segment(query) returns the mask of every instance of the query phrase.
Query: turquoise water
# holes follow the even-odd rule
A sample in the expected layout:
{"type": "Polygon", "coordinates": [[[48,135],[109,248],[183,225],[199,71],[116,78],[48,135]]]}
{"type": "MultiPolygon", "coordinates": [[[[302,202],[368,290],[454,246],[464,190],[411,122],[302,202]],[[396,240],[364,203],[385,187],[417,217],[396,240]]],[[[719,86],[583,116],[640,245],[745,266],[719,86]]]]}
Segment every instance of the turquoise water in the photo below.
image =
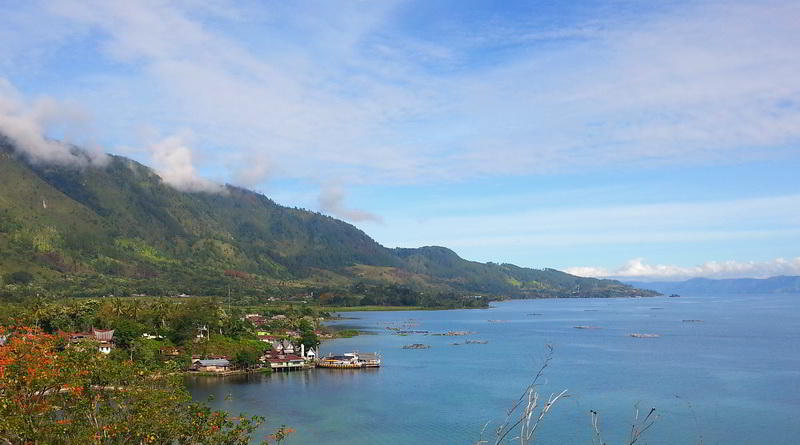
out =
{"type": "Polygon", "coordinates": [[[228,378],[189,378],[189,390],[198,401],[214,395],[213,406],[235,413],[244,412],[267,416],[267,430],[285,424],[297,430],[286,444],[474,444],[487,421],[499,422],[538,369],[550,343],[555,351],[541,392],[547,394],[567,389],[571,397],[557,404],[542,426],[536,444],[592,444],[588,410],[600,411],[600,425],[607,443],[624,443],[637,404],[644,413],[654,406],[661,417],[645,437],[648,444],[800,444],[800,295],[772,295],[768,296],[704,296],[675,298],[522,300],[500,303],[486,310],[342,313],[351,319],[333,323],[353,327],[375,334],[325,342],[321,352],[382,352],[384,367],[370,370],[317,370],[271,375],[228,378]],[[384,328],[413,318],[419,324],[411,329],[439,332],[462,330],[477,332],[465,337],[446,337],[417,334],[401,337],[384,328]],[[401,346],[415,342],[431,345],[427,350],[403,350],[401,346]],[[629,333],[657,333],[659,338],[630,338],[629,333]],[[489,344],[451,345],[468,339],[487,340],[489,344]],[[603,328],[588,330],[574,329],[577,324],[603,328]],[[683,322],[687,319],[700,319],[704,322],[683,322]]]}

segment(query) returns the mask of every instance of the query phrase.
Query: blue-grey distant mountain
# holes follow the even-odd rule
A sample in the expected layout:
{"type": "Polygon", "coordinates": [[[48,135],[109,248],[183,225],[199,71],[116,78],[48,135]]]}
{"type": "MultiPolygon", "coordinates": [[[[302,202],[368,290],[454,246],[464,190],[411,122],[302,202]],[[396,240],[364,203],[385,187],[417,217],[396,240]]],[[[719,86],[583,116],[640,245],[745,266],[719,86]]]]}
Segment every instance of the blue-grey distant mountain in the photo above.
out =
{"type": "Polygon", "coordinates": [[[527,269],[508,264],[468,262],[444,246],[389,250],[349,223],[315,212],[282,206],[260,194],[237,187],[225,186],[220,193],[184,192],[166,185],[153,170],[130,159],[113,155],[104,167],[75,167],[27,162],[0,134],[0,276],[4,281],[0,291],[20,290],[19,285],[35,285],[39,291],[60,295],[107,295],[191,293],[205,295],[225,295],[232,290],[238,295],[316,295],[344,304],[387,304],[386,294],[397,304],[417,304],[424,295],[488,295],[518,297],[599,297],[653,295],[613,280],[582,278],[551,269],[527,269]],[[343,295],[360,297],[348,300],[335,299],[343,295]]]}
{"type": "Polygon", "coordinates": [[[758,294],[781,293],[800,293],[800,276],[777,276],[763,279],[750,278],[730,279],[719,279],[697,278],[675,282],[646,282],[626,281],[626,283],[636,287],[653,290],[665,294],[677,294],[681,295],[700,294],[758,294]]]}

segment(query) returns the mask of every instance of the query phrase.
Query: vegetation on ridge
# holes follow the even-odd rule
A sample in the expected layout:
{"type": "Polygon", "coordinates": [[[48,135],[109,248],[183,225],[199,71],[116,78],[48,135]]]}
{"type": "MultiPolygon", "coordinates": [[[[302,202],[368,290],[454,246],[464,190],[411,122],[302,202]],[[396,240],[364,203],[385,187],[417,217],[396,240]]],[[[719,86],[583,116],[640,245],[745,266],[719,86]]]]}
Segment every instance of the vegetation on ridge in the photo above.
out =
{"type": "Polygon", "coordinates": [[[447,248],[389,249],[380,245],[355,226],[319,213],[281,206],[261,194],[227,185],[221,193],[182,192],[166,185],[151,169],[126,158],[112,155],[106,167],[78,167],[30,163],[16,154],[10,144],[0,136],[0,276],[3,282],[0,297],[12,299],[34,294],[62,296],[195,295],[233,295],[237,298],[266,299],[272,297],[320,301],[334,305],[391,305],[441,307],[482,306],[487,300],[469,295],[521,297],[609,297],[653,294],[613,281],[577,277],[551,269],[535,270],[512,265],[466,261],[447,248]]]}

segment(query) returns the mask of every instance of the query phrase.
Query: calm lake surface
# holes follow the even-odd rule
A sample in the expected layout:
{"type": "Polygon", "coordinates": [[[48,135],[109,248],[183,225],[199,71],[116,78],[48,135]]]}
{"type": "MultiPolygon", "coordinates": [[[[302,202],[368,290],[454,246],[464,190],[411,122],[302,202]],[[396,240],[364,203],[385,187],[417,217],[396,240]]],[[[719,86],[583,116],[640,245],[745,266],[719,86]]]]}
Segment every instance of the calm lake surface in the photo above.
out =
{"type": "Polygon", "coordinates": [[[487,421],[501,422],[506,411],[529,383],[546,355],[546,344],[553,344],[554,356],[540,392],[547,394],[567,389],[571,397],[557,404],[542,426],[536,444],[592,444],[588,410],[599,411],[603,438],[609,443],[621,443],[628,435],[636,404],[645,413],[655,406],[661,418],[645,436],[647,444],[800,444],[800,295],[734,296],[685,296],[681,298],[524,300],[499,303],[486,310],[383,312],[354,312],[341,315],[356,318],[332,323],[374,333],[322,343],[322,354],[353,351],[382,353],[383,368],[364,370],[318,370],[228,378],[188,378],[189,389],[197,401],[214,395],[213,406],[236,414],[243,412],[265,416],[268,422],[261,435],[283,424],[297,429],[285,444],[474,444],[487,421]],[[410,329],[443,332],[454,330],[475,331],[465,338],[417,334],[402,337],[385,328],[413,320],[418,324],[410,329]],[[426,350],[402,350],[403,344],[424,343],[432,347],[426,350]],[[629,333],[656,333],[659,338],[630,338],[629,333]],[[469,340],[487,340],[488,344],[451,345],[469,340]],[[592,325],[602,329],[574,329],[575,325],[592,325]]]}

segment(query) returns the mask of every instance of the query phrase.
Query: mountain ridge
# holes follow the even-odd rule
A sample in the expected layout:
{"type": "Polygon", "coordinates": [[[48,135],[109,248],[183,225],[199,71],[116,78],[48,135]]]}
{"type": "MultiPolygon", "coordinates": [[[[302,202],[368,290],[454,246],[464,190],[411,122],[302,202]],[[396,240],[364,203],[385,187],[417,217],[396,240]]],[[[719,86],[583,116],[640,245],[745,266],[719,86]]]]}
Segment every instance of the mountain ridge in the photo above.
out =
{"type": "Polygon", "coordinates": [[[31,162],[17,152],[11,142],[0,140],[0,276],[8,277],[12,272],[28,271],[43,290],[66,295],[144,294],[161,295],[180,292],[216,295],[230,294],[232,286],[241,294],[274,295],[329,291],[341,293],[365,292],[364,286],[378,287],[383,292],[400,292],[398,286],[429,294],[476,294],[519,298],[583,296],[594,297],[655,295],[615,281],[577,277],[552,269],[531,269],[503,263],[481,263],[463,259],[447,247],[385,248],[352,224],[317,212],[282,206],[260,193],[225,184],[224,193],[182,192],[166,184],[153,169],[123,156],[109,155],[105,166],[74,166],[31,162]]]}
{"type": "Polygon", "coordinates": [[[626,281],[626,283],[638,288],[651,289],[666,294],[718,294],[722,293],[737,294],[800,293],[800,276],[776,276],[765,278],[746,278],[724,279],[696,278],[674,282],[654,282],[626,281]]]}

